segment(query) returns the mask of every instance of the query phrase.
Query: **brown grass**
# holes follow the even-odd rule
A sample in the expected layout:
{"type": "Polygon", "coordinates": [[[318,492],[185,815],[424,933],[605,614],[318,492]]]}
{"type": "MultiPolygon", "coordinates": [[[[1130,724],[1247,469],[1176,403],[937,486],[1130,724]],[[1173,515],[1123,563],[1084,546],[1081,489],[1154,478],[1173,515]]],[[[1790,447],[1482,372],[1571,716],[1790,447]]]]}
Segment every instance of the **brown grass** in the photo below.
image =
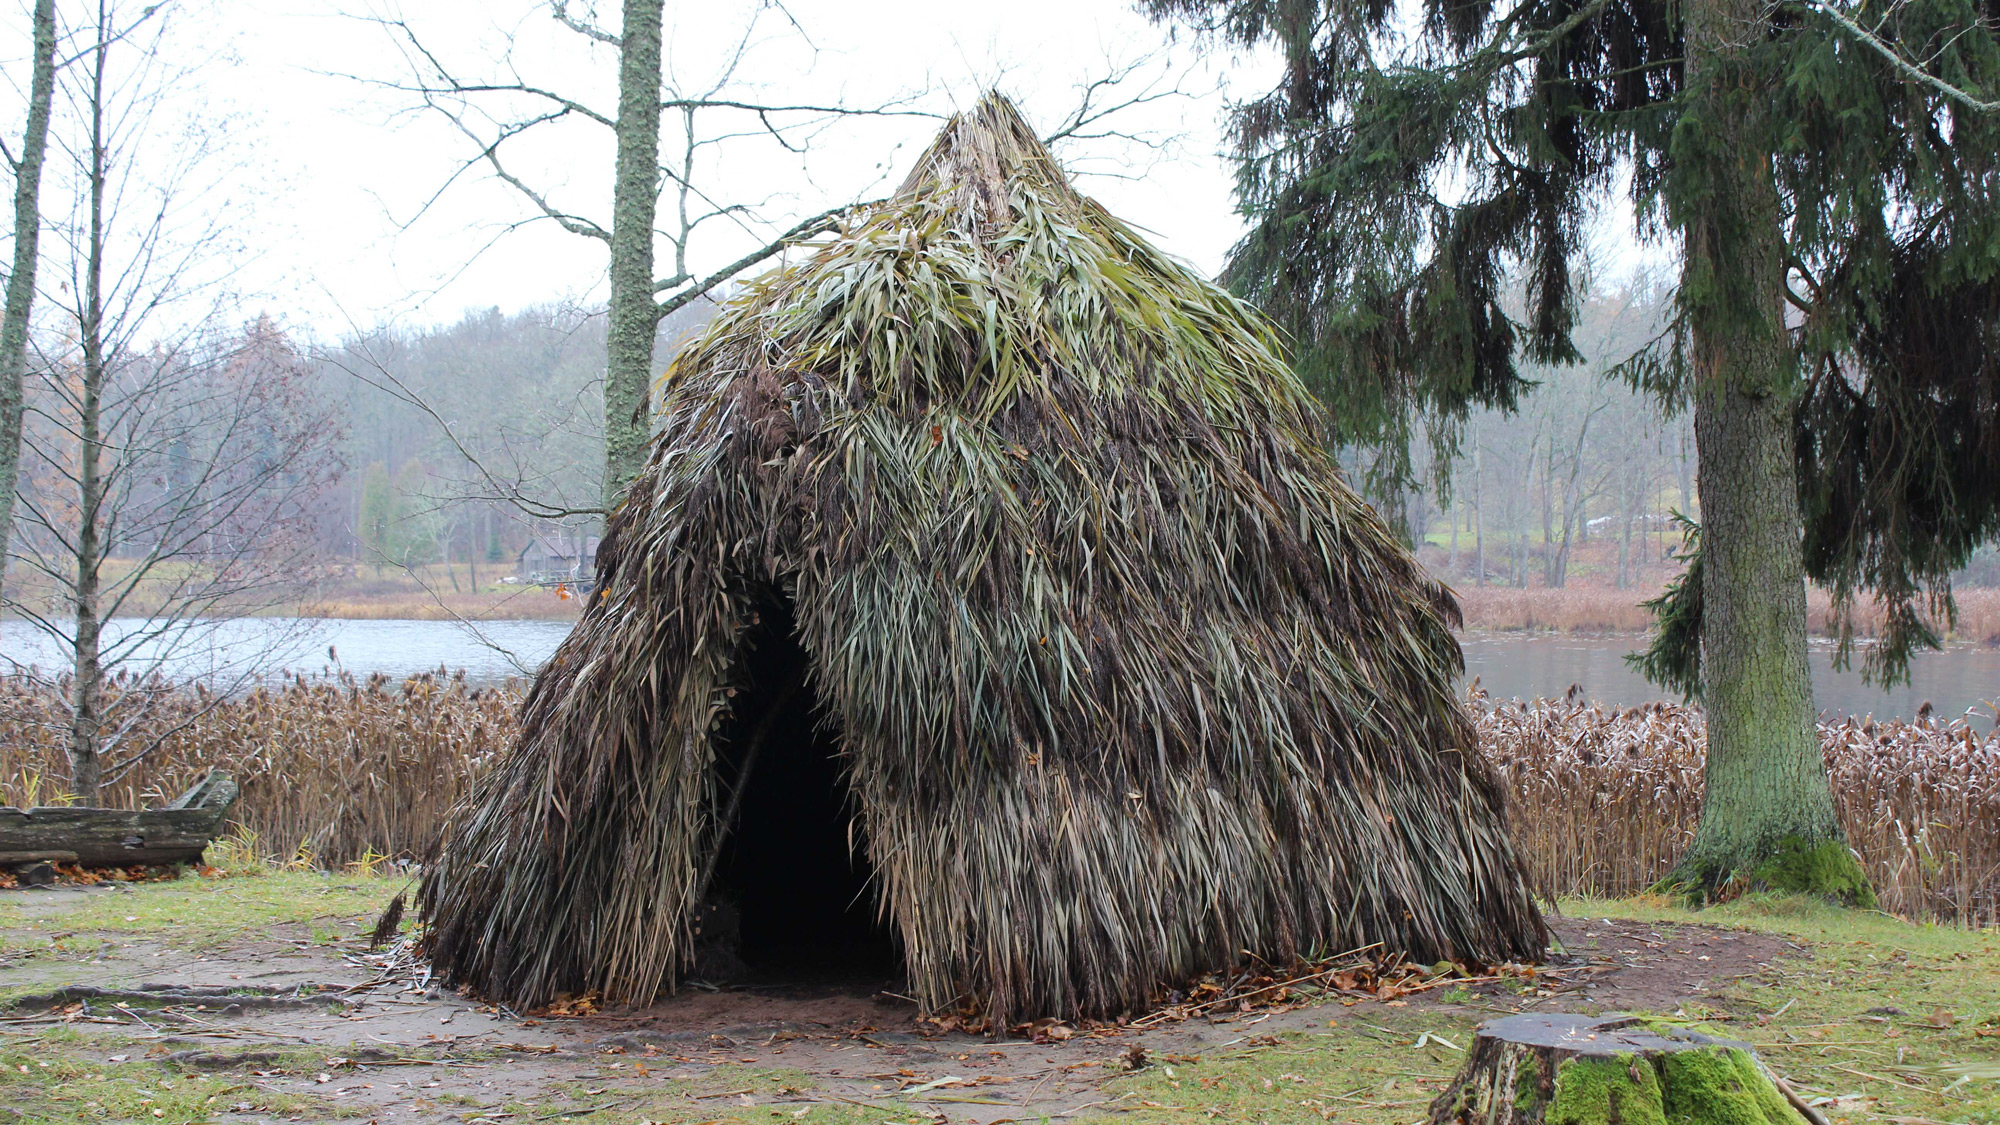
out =
{"type": "Polygon", "coordinates": [[[1657,594],[1659,590],[1576,586],[1555,589],[1535,588],[1487,587],[1455,587],[1467,629],[1501,631],[1551,631],[1569,633],[1642,633],[1651,627],[1651,614],[1638,603],[1657,594]]]}
{"type": "Polygon", "coordinates": [[[345,619],[482,620],[514,619],[575,620],[581,611],[580,598],[565,597],[554,589],[500,583],[498,579],[511,573],[511,567],[483,563],[478,569],[479,584],[475,585],[467,567],[459,563],[447,568],[441,564],[405,569],[385,567],[379,573],[368,565],[333,565],[317,576],[312,595],[295,609],[302,616],[345,619]]]}
{"type": "MultiPolygon", "coordinates": [[[[1482,746],[1510,791],[1516,843],[1541,894],[1621,896],[1643,890],[1665,876],[1694,833],[1702,798],[1705,733],[1702,715],[1692,708],[1660,702],[1619,711],[1592,704],[1550,701],[1494,703],[1482,694],[1474,697],[1482,746]]],[[[2000,732],[1977,733],[1962,719],[1947,723],[1929,717],[1914,722],[1822,723],[1820,730],[1837,808],[1852,847],[1860,854],[1886,910],[1912,917],[1929,917],[1980,927],[2000,920],[2000,732]]]]}
{"type": "MultiPolygon", "coordinates": [[[[267,685],[236,698],[218,699],[201,688],[163,691],[147,717],[109,757],[113,763],[163,737],[159,749],[102,791],[102,802],[113,807],[145,807],[171,800],[212,766],[230,771],[242,787],[234,818],[265,853],[330,866],[381,856],[420,856],[428,849],[445,812],[513,731],[521,687],[479,688],[437,672],[395,684],[382,677],[293,680],[267,685]]],[[[57,694],[21,678],[0,678],[0,804],[50,803],[57,799],[68,771],[65,753],[66,712],[57,694]]],[[[113,691],[142,691],[144,686],[122,681],[113,691]]]]}
{"type": "MultiPolygon", "coordinates": [[[[1548,631],[1568,633],[1644,633],[1652,627],[1651,615],[1639,604],[1661,592],[1656,588],[1617,589],[1603,586],[1573,585],[1564,588],[1456,587],[1467,629],[1502,631],[1548,631]]],[[[2000,589],[1978,588],[1958,591],[1956,598],[1959,614],[1957,626],[1949,638],[1952,642],[2000,645],[2000,589]]],[[[1816,635],[1829,636],[1838,632],[1828,592],[1815,588],[1808,590],[1809,629],[1816,635]]],[[[1858,636],[1873,637],[1879,630],[1882,615],[1871,603],[1856,606],[1855,623],[1858,636]]]]}
{"type": "MultiPolygon", "coordinates": [[[[397,685],[382,680],[290,681],[220,703],[196,689],[171,696],[136,740],[194,718],[159,754],[105,793],[108,804],[133,808],[170,799],[212,764],[233,770],[245,787],[237,815],[266,852],[334,866],[374,855],[421,857],[432,843],[442,814],[513,733],[522,684],[482,690],[436,674],[397,685]]],[[[1701,797],[1705,732],[1698,710],[1662,703],[1619,711],[1588,704],[1495,702],[1480,694],[1473,701],[1482,746],[1511,795],[1516,844],[1542,894],[1618,896],[1645,889],[1665,874],[1692,835],[1701,797]]],[[[1975,925],[2000,923],[2000,734],[1929,718],[1913,723],[1828,724],[1821,727],[1838,808],[1888,910],[1975,925]]],[[[56,698],[19,680],[0,680],[0,805],[50,801],[65,773],[56,698]]]]}

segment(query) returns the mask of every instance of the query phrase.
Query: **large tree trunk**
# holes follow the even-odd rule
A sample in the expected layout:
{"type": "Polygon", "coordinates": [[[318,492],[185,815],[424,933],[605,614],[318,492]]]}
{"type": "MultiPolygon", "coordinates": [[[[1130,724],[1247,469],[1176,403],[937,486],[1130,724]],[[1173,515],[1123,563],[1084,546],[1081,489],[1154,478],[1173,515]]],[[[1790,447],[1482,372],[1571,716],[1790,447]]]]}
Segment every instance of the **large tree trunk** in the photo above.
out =
{"type": "Polygon", "coordinates": [[[1688,161],[1682,173],[1700,187],[1681,198],[1687,254],[1682,298],[1689,308],[1697,467],[1703,532],[1702,679],[1707,722],[1706,798],[1696,837],[1674,872],[1676,881],[1707,890],[1736,878],[1764,885],[1866,896],[1866,883],[1847,851],[1833,806],[1816,731],[1808,662],[1801,516],[1796,489],[1793,418],[1799,387],[1797,362],[1783,322],[1785,271],[1782,213],[1768,155],[1759,150],[1761,106],[1744,59],[1763,34],[1762,0],[1694,0],[1686,9],[1691,120],[1681,124],[1688,161]]]}
{"type": "Polygon", "coordinates": [[[660,314],[654,291],[653,244],[659,181],[658,156],[662,62],[662,0],[624,0],[621,38],[616,166],[610,246],[607,373],[604,391],[604,428],[605,450],[604,503],[608,512],[643,467],[650,430],[649,396],[653,350],[660,314]]]}
{"type": "Polygon", "coordinates": [[[37,0],[33,18],[34,51],[28,113],[20,158],[15,168],[14,221],[14,258],[6,289],[4,321],[0,321],[0,573],[5,571],[19,468],[28,329],[35,288],[40,227],[39,188],[46,150],[53,93],[56,31],[53,0],[37,0]]]}

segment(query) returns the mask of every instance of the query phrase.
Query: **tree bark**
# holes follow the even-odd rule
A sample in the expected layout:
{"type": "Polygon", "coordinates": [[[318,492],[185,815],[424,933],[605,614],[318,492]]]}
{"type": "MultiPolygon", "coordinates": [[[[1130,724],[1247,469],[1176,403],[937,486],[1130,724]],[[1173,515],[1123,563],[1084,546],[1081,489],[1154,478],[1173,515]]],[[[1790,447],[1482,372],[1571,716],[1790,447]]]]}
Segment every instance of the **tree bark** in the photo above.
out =
{"type": "Polygon", "coordinates": [[[1681,215],[1686,247],[1683,299],[1689,307],[1697,469],[1703,531],[1702,677],[1707,723],[1706,797],[1696,836],[1671,879],[1708,892],[1736,878],[1772,886],[1866,896],[1866,883],[1844,846],[1817,737],[1808,662],[1801,516],[1795,476],[1793,417],[1799,386],[1797,361],[1783,321],[1785,257],[1782,211],[1768,155],[1757,144],[1767,131],[1745,59],[1764,32],[1762,0],[1694,0],[1686,9],[1688,86],[1694,97],[1694,120],[1681,123],[1690,151],[1686,174],[1700,187],[1681,215]],[[1801,880],[1789,868],[1828,868],[1801,880]]]}
{"type": "Polygon", "coordinates": [[[617,505],[627,485],[643,468],[650,432],[649,400],[653,351],[660,313],[654,294],[654,231],[658,202],[663,0],[624,0],[620,52],[617,148],[610,246],[607,369],[604,396],[605,477],[604,502],[607,512],[617,505]]]}
{"type": "Polygon", "coordinates": [[[53,0],[37,0],[33,17],[33,56],[29,103],[21,157],[15,167],[14,222],[14,258],[6,289],[4,321],[0,321],[0,573],[5,573],[19,470],[28,330],[34,295],[40,233],[39,188],[46,152],[53,93],[56,31],[53,0]]]}
{"type": "Polygon", "coordinates": [[[83,301],[79,330],[82,359],[78,457],[78,530],[75,562],[72,709],[69,750],[72,794],[83,805],[96,805],[101,768],[98,752],[100,739],[101,627],[98,599],[104,550],[100,525],[105,492],[102,464],[101,404],[106,373],[103,303],[105,193],[109,156],[105,126],[106,70],[111,34],[107,10],[100,4],[90,97],[89,206],[83,301]]]}

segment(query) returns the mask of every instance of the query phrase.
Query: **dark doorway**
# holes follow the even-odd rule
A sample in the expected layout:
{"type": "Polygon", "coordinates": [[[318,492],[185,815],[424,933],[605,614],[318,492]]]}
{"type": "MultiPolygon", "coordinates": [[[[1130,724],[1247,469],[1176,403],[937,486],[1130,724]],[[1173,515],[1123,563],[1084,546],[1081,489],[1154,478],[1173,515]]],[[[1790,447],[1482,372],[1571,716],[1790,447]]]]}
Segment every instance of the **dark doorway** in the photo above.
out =
{"type": "Polygon", "coordinates": [[[705,926],[724,930],[702,936],[704,943],[734,941],[734,959],[752,980],[813,981],[888,977],[900,971],[900,958],[890,927],[878,920],[876,890],[846,776],[839,735],[818,707],[788,600],[769,596],[760,605],[758,623],[750,630],[731,715],[724,725],[718,755],[718,820],[734,805],[736,814],[719,854],[705,926]]]}

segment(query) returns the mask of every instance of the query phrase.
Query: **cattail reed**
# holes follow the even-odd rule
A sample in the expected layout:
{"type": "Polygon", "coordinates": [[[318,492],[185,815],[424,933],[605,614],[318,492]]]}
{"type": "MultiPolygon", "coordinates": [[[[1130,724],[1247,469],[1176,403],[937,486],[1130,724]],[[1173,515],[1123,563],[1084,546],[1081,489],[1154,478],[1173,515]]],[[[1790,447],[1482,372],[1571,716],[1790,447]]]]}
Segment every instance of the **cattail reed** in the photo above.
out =
{"type": "MultiPolygon", "coordinates": [[[[106,780],[99,799],[110,807],[151,807],[172,799],[210,768],[230,770],[242,788],[234,817],[266,854],[332,866],[379,856],[420,857],[431,844],[444,813],[514,730],[519,687],[475,687],[439,671],[395,683],[384,677],[297,678],[267,683],[240,695],[220,699],[203,686],[178,687],[155,680],[114,679],[109,693],[152,696],[143,718],[126,730],[105,755],[106,780]]],[[[68,718],[62,692],[22,677],[0,677],[0,805],[53,804],[62,800],[68,718]]]]}
{"type": "MultiPolygon", "coordinates": [[[[107,804],[132,808],[168,800],[212,765],[232,770],[245,788],[235,815],[268,853],[335,866],[374,856],[423,857],[446,810],[514,731],[522,684],[480,688],[440,673],[396,683],[382,677],[290,680],[220,701],[199,687],[166,691],[151,720],[126,736],[135,749],[165,735],[161,748],[103,792],[107,804]]],[[[1473,695],[1481,746],[1509,795],[1517,850],[1543,895],[1625,895],[1646,889],[1667,873],[1694,831],[1701,801],[1705,730],[1698,709],[1663,702],[1621,709],[1591,703],[1498,701],[1473,695]]],[[[1852,719],[1820,726],[1837,807],[1887,910],[1977,927],[2000,923],[2000,734],[1979,732],[1969,720],[1929,717],[1913,722],[1852,719]]],[[[19,678],[0,678],[0,804],[50,803],[61,799],[66,725],[59,695],[19,678]]]]}
{"type": "MultiPolygon", "coordinates": [[[[1695,832],[1703,793],[1705,728],[1695,708],[1660,702],[1624,709],[1555,700],[1498,702],[1476,693],[1473,700],[1483,748],[1510,796],[1516,846],[1541,894],[1618,896],[1645,890],[1666,875],[1695,832]]],[[[1821,724],[1820,731],[1835,801],[1851,846],[1860,854],[1885,910],[1979,927],[2000,922],[2000,732],[1979,733],[1969,720],[1926,717],[1911,722],[1852,719],[1821,724]]]]}

